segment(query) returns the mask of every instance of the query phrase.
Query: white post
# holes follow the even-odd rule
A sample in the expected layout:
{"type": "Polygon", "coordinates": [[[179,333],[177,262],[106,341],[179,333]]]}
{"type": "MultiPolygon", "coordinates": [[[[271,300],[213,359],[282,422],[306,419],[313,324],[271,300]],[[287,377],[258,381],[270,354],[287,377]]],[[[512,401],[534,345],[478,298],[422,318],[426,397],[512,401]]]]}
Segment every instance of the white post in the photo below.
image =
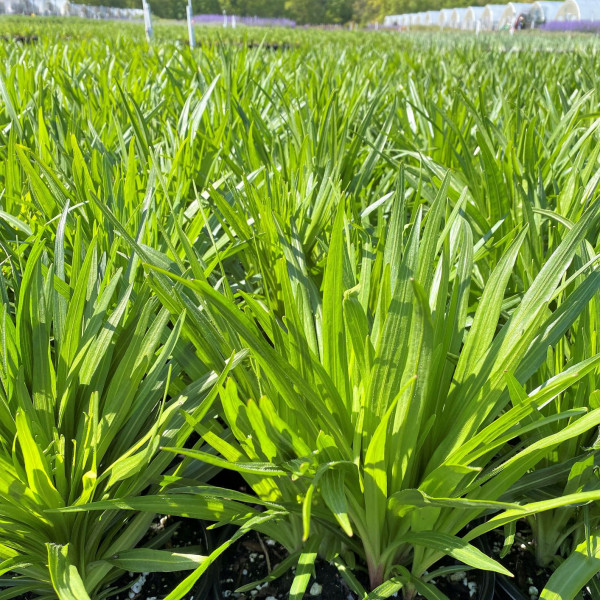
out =
{"type": "Polygon", "coordinates": [[[191,0],[188,0],[187,11],[188,28],[189,40],[190,47],[193,51],[196,45],[192,17],[192,4],[191,0]]]}
{"type": "Polygon", "coordinates": [[[223,27],[226,28],[227,26],[227,15],[225,10],[223,10],[223,14],[224,20],[223,27]]]}
{"type": "Polygon", "coordinates": [[[231,26],[232,28],[236,28],[236,20],[235,15],[232,15],[231,18],[231,26]]]}
{"type": "Polygon", "coordinates": [[[148,42],[150,42],[153,36],[152,20],[151,17],[150,7],[147,0],[142,0],[144,13],[144,18],[146,37],[148,42]]]}

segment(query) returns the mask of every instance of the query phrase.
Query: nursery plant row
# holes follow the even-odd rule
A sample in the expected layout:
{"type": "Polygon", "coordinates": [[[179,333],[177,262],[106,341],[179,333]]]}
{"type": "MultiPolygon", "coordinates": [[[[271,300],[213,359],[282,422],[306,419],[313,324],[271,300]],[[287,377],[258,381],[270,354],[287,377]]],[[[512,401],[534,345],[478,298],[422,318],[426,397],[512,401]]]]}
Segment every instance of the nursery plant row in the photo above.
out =
{"type": "Polygon", "coordinates": [[[113,597],[147,597],[130,573],[168,573],[172,584],[161,599],[210,598],[220,584],[219,565],[249,538],[281,549],[259,581],[239,580],[235,597],[272,598],[278,577],[288,581],[285,598],[332,597],[323,577],[315,588],[315,568],[337,572],[345,597],[376,600],[385,598],[559,600],[600,599],[600,393],[599,388],[600,258],[600,44],[594,37],[498,36],[452,34],[201,29],[195,51],[183,44],[184,27],[158,24],[150,46],[140,25],[6,18],[0,20],[0,529],[0,599],[104,600],[113,597]],[[188,544],[177,542],[191,526],[205,532],[188,544]]]}

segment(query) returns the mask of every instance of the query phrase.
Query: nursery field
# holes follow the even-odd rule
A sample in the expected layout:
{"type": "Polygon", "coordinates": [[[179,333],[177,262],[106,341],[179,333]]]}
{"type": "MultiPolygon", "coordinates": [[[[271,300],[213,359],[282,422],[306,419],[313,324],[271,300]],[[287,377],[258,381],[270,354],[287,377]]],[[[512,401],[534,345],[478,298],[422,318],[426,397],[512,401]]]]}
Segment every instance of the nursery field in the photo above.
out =
{"type": "Polygon", "coordinates": [[[198,49],[189,50],[184,26],[157,25],[155,41],[147,45],[142,24],[3,18],[0,29],[0,600],[210,599],[375,600],[398,596],[406,600],[600,600],[600,269],[600,42],[594,37],[436,35],[276,30],[197,30],[198,49]]]}

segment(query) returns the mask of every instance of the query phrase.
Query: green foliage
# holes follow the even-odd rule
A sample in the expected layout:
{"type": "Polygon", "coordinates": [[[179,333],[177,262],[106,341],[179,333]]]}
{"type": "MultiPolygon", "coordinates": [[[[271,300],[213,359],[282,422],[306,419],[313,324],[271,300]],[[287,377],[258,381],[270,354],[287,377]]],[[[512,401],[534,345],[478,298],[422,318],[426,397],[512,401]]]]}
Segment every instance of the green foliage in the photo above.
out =
{"type": "Polygon", "coordinates": [[[147,492],[150,487],[162,488],[161,480],[172,461],[169,455],[159,450],[159,439],[187,439],[184,422],[175,410],[196,410],[199,400],[186,401],[179,368],[170,356],[176,354],[183,316],[169,332],[168,314],[149,299],[147,291],[140,286],[133,299],[133,285],[127,285],[127,275],[133,281],[135,270],[115,268],[117,241],[108,256],[99,253],[97,244],[69,249],[77,254],[65,265],[65,228],[69,219],[67,203],[57,230],[53,261],[41,239],[30,238],[31,251],[24,264],[12,311],[8,304],[3,305],[1,333],[3,339],[0,402],[1,406],[2,474],[0,502],[2,541],[0,549],[4,572],[11,570],[24,579],[15,579],[15,595],[31,589],[48,595],[50,582],[44,572],[47,563],[53,588],[60,598],[83,598],[82,589],[92,596],[112,582],[126,566],[110,559],[122,551],[128,551],[142,540],[153,518],[152,513],[132,518],[115,512],[101,516],[60,514],[52,511],[102,498],[147,492]]]}
{"type": "MultiPolygon", "coordinates": [[[[478,540],[495,529],[510,549],[517,520],[533,528],[538,564],[556,569],[541,597],[572,599],[597,571],[600,486],[598,428],[600,424],[598,322],[600,228],[597,40],[513,36],[409,35],[271,30],[202,30],[202,47],[193,52],[174,41],[186,36],[181,25],[158,25],[150,48],[140,25],[53,21],[5,19],[2,28],[0,91],[0,521],[1,597],[107,598],[117,577],[127,570],[185,571],[186,576],[167,598],[183,598],[219,555],[252,529],[278,540],[290,555],[271,575],[296,567],[290,598],[303,598],[317,557],[333,562],[358,598],[386,598],[400,590],[406,597],[445,598],[434,586],[438,562],[446,556],[472,568],[509,575],[501,556],[484,554],[478,540]],[[166,548],[172,530],[145,538],[156,513],[237,526],[235,535],[213,548],[166,548]],[[249,493],[211,485],[211,477],[223,468],[242,474],[249,493]],[[41,34],[40,43],[23,47],[9,38],[25,30],[41,34]],[[368,590],[352,572],[368,571],[368,590]]],[[[348,2],[330,2],[325,20],[350,9],[348,2]]]]}
{"type": "MultiPolygon", "coordinates": [[[[388,218],[377,221],[390,223],[389,228],[378,227],[376,240],[343,239],[344,212],[339,209],[330,242],[322,286],[314,307],[307,306],[295,272],[306,269],[290,257],[277,268],[284,303],[285,329],[261,306],[243,294],[249,318],[208,285],[179,280],[201,295],[241,337],[256,359],[261,396],[243,398],[233,383],[220,392],[225,417],[238,442],[223,441],[204,427],[195,427],[208,444],[236,463],[230,467],[253,476],[247,479],[260,497],[292,507],[301,487],[308,485],[302,502],[289,510],[291,523],[303,519],[303,539],[311,540],[312,527],[340,525],[339,536],[358,533],[373,589],[389,578],[398,564],[404,564],[418,579],[445,553],[476,567],[502,571],[500,564],[478,559],[473,548],[453,536],[488,509],[515,508],[501,502],[521,500],[510,489],[551,450],[600,424],[600,411],[574,411],[543,418],[538,409],[598,367],[598,355],[547,382],[512,406],[506,390],[506,372],[526,380],[544,361],[552,340],[560,338],[573,322],[562,318],[562,310],[548,316],[544,299],[552,297],[589,227],[597,227],[598,208],[588,211],[550,257],[499,334],[495,335],[503,297],[501,281],[507,282],[524,236],[518,236],[493,272],[468,331],[464,331],[473,265],[472,236],[456,211],[447,210],[454,218],[443,224],[447,179],[430,209],[422,234],[420,213],[405,238],[401,237],[405,189],[400,183],[388,218]],[[515,443],[523,434],[568,417],[571,423],[516,453],[506,442],[515,443]],[[442,357],[457,354],[455,375],[442,357]],[[253,323],[270,333],[268,344],[253,323]],[[455,272],[452,288],[447,277],[455,272]],[[361,265],[352,278],[353,265],[361,265]]],[[[597,280],[589,291],[575,287],[564,305],[584,306],[600,285],[597,280]]],[[[302,540],[290,540],[282,525],[268,532],[294,552],[302,540]]],[[[213,463],[206,454],[179,448],[179,453],[213,463]]],[[[348,221],[346,228],[363,231],[367,224],[348,221]]],[[[577,494],[563,502],[567,505],[581,501],[577,494]]],[[[580,311],[576,307],[568,319],[576,319],[580,311]]],[[[600,498],[598,491],[587,498],[600,498]]]]}

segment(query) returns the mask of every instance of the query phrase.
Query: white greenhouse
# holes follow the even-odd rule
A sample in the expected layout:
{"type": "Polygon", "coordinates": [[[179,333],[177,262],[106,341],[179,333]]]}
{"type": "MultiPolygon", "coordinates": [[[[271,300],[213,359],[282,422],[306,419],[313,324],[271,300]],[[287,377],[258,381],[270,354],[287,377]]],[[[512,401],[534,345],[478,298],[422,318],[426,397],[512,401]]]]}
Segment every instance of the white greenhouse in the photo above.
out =
{"type": "Polygon", "coordinates": [[[440,12],[439,24],[441,28],[443,28],[449,26],[452,9],[441,9],[440,12]]]}
{"type": "Polygon", "coordinates": [[[517,3],[509,2],[502,13],[499,24],[500,28],[505,27],[509,27],[513,26],[518,18],[521,14],[528,14],[532,4],[526,3],[517,3]]]}
{"type": "Polygon", "coordinates": [[[5,0],[4,4],[6,8],[6,12],[12,14],[32,14],[36,12],[36,7],[32,0],[11,0],[9,1],[5,0]]]}
{"type": "Polygon", "coordinates": [[[385,27],[396,27],[402,24],[403,18],[404,20],[404,15],[389,15],[384,18],[383,25],[385,27]]]}
{"type": "Polygon", "coordinates": [[[474,31],[478,29],[478,24],[480,24],[482,15],[485,7],[476,6],[472,6],[468,8],[464,18],[464,29],[474,31]]]}
{"type": "Polygon", "coordinates": [[[541,24],[555,20],[558,12],[564,3],[563,1],[553,0],[547,1],[540,1],[532,3],[529,13],[529,17],[533,26],[537,26],[541,24]]]}
{"type": "Polygon", "coordinates": [[[429,27],[439,27],[440,21],[440,11],[427,11],[425,18],[425,24],[429,27]]]}
{"type": "Polygon", "coordinates": [[[69,8],[69,14],[70,16],[81,17],[85,16],[84,13],[84,9],[83,5],[70,3],[69,8]]]}
{"type": "Polygon", "coordinates": [[[55,0],[55,5],[57,6],[58,10],[58,14],[62,16],[66,16],[70,15],[70,4],[69,0],[55,0]]]}
{"type": "Polygon", "coordinates": [[[426,25],[426,21],[427,13],[425,12],[418,12],[417,15],[416,25],[422,26],[426,25]]]}
{"type": "Polygon", "coordinates": [[[449,26],[454,29],[458,29],[462,28],[465,16],[468,9],[466,8],[456,8],[452,11],[449,22],[449,26]]]}
{"type": "Polygon", "coordinates": [[[43,15],[47,14],[47,0],[32,0],[31,5],[31,13],[39,15],[43,15]]]}
{"type": "Polygon", "coordinates": [[[481,27],[485,30],[490,31],[498,29],[501,17],[507,5],[493,4],[489,4],[484,7],[481,18],[481,27]]]}
{"type": "Polygon", "coordinates": [[[555,18],[556,20],[569,21],[593,21],[600,20],[600,2],[597,0],[566,0],[557,12],[555,18]]]}

